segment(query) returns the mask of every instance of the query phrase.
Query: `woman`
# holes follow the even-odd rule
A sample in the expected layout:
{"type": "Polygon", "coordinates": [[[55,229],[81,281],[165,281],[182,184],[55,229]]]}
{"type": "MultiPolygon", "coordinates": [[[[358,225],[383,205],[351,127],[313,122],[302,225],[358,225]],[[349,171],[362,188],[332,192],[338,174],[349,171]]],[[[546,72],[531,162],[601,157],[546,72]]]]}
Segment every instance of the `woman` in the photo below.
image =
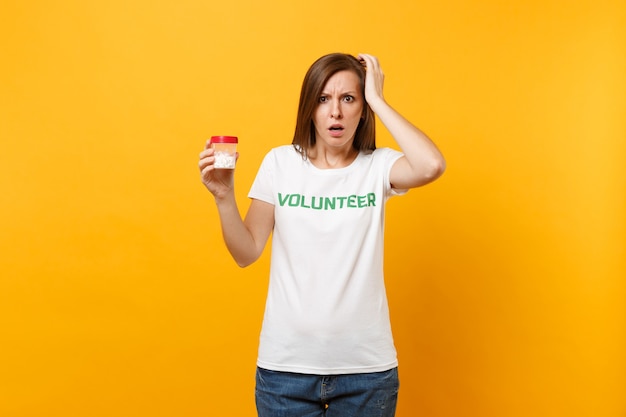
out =
{"type": "Polygon", "coordinates": [[[203,182],[216,200],[225,244],[239,266],[252,264],[261,254],[271,233],[272,249],[269,287],[257,361],[256,392],[257,409],[259,417],[346,416],[394,416],[398,389],[397,359],[391,332],[383,275],[383,248],[384,206],[389,197],[428,183],[439,177],[446,167],[443,156],[429,138],[392,108],[383,97],[383,73],[376,58],[368,54],[350,55],[337,53],[321,57],[310,67],[303,82],[293,143],[273,149],[265,157],[250,191],[251,204],[244,221],[237,207],[233,189],[233,170],[214,170],[214,156],[209,143],[200,155],[199,165],[203,182]],[[375,113],[394,138],[401,152],[388,148],[375,149],[375,113]]]}

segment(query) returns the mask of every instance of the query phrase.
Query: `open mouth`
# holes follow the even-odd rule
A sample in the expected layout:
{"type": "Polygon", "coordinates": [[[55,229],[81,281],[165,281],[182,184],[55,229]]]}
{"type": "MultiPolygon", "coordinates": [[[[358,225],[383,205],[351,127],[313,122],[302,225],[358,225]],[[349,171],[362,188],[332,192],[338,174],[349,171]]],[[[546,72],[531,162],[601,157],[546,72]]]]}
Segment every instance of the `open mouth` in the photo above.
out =
{"type": "Polygon", "coordinates": [[[343,126],[339,125],[333,125],[328,129],[332,132],[340,132],[344,130],[343,126]]]}

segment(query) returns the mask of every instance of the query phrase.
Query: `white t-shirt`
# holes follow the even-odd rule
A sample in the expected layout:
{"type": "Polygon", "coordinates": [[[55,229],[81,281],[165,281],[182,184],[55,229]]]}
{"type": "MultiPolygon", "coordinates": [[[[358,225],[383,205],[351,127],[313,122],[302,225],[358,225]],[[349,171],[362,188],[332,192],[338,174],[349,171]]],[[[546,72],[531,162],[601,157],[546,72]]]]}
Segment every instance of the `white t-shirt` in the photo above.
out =
{"type": "Polygon", "coordinates": [[[275,224],[272,236],[272,248],[269,286],[261,335],[257,366],[271,370],[315,374],[342,374],[386,371],[398,365],[393,341],[383,276],[384,206],[389,197],[398,193],[390,187],[389,173],[393,163],[403,154],[388,148],[380,148],[368,154],[361,152],[350,166],[338,169],[318,169],[296,151],[291,144],[272,149],[264,159],[248,196],[275,205],[275,224]]]}

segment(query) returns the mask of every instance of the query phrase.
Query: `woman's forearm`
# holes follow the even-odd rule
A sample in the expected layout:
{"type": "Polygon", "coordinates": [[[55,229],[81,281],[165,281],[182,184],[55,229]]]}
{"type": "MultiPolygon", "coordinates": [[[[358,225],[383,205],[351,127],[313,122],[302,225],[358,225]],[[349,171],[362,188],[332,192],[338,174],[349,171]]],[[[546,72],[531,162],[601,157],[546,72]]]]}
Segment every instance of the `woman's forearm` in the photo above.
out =
{"type": "Polygon", "coordinates": [[[428,136],[389,105],[382,97],[369,105],[392,136],[404,154],[406,162],[403,171],[402,188],[409,188],[428,183],[439,177],[445,171],[445,160],[442,154],[434,143],[428,136]]]}
{"type": "Polygon", "coordinates": [[[383,95],[384,74],[376,57],[368,54],[359,54],[358,58],[366,68],[365,95],[370,107],[391,134],[404,154],[404,157],[394,164],[390,176],[392,186],[403,189],[416,187],[432,181],[441,175],[445,169],[445,161],[440,151],[427,135],[406,119],[386,102],[383,95]]]}
{"type": "Polygon", "coordinates": [[[245,267],[256,261],[263,252],[274,225],[274,205],[257,199],[252,199],[244,221],[241,216],[233,193],[229,192],[223,196],[215,199],[221,224],[223,239],[232,257],[240,267],[245,267]]]}
{"type": "Polygon", "coordinates": [[[258,258],[257,247],[250,231],[246,226],[239,211],[234,194],[231,193],[216,201],[221,227],[223,238],[227,248],[235,261],[240,267],[248,266],[258,258]]]}

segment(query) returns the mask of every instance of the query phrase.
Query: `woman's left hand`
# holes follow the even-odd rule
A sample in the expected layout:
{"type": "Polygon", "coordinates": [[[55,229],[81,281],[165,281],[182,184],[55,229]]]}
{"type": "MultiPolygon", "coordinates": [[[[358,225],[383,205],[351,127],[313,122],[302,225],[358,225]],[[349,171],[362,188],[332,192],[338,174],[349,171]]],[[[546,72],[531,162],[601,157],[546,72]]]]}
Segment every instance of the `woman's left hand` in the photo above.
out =
{"type": "Polygon", "coordinates": [[[357,57],[366,69],[365,92],[365,99],[370,105],[375,103],[379,100],[384,100],[383,96],[384,74],[380,66],[377,58],[368,54],[359,54],[357,57]]]}

